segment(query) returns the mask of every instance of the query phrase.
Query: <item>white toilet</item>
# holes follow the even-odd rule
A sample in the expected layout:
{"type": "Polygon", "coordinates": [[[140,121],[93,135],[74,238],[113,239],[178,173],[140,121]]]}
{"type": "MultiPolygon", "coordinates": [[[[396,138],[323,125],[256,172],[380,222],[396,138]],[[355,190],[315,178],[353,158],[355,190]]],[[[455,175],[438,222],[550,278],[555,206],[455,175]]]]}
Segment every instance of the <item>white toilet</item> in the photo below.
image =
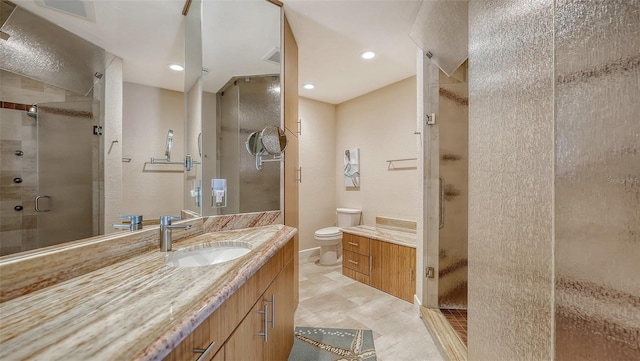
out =
{"type": "Polygon", "coordinates": [[[335,265],[340,261],[341,253],[341,249],[342,233],[339,228],[346,227],[355,226],[359,225],[361,216],[361,210],[345,208],[336,208],[338,227],[328,227],[315,231],[314,238],[320,246],[320,256],[319,263],[323,265],[335,265]]]}

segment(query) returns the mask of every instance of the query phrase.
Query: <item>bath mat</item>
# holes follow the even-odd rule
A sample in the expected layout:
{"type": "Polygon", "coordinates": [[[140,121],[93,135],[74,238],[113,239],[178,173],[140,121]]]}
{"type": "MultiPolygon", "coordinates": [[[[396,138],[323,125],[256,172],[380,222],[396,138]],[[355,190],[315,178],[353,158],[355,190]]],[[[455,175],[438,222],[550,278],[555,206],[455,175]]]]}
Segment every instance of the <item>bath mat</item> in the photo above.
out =
{"type": "Polygon", "coordinates": [[[371,330],[353,329],[319,328],[301,327],[296,327],[294,344],[288,360],[293,361],[358,361],[362,360],[375,361],[376,357],[372,332],[371,330]]]}

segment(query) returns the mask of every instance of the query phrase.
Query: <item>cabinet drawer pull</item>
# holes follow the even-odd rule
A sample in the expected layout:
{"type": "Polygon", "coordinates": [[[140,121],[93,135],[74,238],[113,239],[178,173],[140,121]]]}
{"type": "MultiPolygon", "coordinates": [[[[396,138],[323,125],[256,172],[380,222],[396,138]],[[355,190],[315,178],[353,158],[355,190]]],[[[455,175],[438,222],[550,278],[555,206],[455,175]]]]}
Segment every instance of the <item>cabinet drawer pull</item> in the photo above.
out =
{"type": "Polygon", "coordinates": [[[348,244],[354,246],[358,247],[360,245],[357,243],[351,242],[347,242],[348,244]]]}
{"type": "Polygon", "coordinates": [[[348,260],[348,262],[353,264],[358,265],[358,262],[357,262],[353,260],[348,260]]]}
{"type": "Polygon", "coordinates": [[[265,302],[271,303],[271,320],[267,321],[272,324],[271,325],[272,330],[274,328],[275,310],[275,294],[272,294],[271,298],[270,299],[266,299],[265,302]]]}
{"type": "Polygon", "coordinates": [[[194,353],[199,353],[201,354],[196,361],[199,361],[208,360],[211,358],[211,354],[215,348],[216,343],[214,340],[206,349],[196,348],[194,348],[194,353]]]}

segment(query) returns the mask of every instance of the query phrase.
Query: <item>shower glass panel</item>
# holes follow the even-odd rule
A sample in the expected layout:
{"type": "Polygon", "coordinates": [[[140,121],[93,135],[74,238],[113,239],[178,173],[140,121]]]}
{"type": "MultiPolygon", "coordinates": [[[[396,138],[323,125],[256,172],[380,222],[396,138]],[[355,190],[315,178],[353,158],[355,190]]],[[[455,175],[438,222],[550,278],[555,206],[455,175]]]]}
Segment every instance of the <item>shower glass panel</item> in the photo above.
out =
{"type": "Polygon", "coordinates": [[[94,126],[99,124],[99,101],[84,101],[82,102],[48,103],[38,104],[37,127],[38,151],[38,178],[36,202],[37,218],[37,236],[39,247],[52,245],[93,236],[99,234],[99,196],[97,189],[99,174],[99,137],[93,134],[94,126]]]}
{"type": "Polygon", "coordinates": [[[467,309],[467,273],[468,259],[467,255],[468,237],[468,128],[468,97],[467,64],[465,61],[450,77],[440,70],[439,82],[438,119],[439,126],[441,198],[441,226],[439,234],[439,259],[438,304],[440,308],[453,309],[467,309]]]}
{"type": "Polygon", "coordinates": [[[246,140],[251,133],[262,130],[269,125],[280,127],[280,81],[279,76],[266,76],[238,77],[232,79],[217,95],[219,114],[219,130],[218,147],[219,165],[218,178],[227,179],[227,208],[219,208],[220,214],[244,213],[274,210],[280,208],[280,162],[269,162],[264,164],[262,170],[256,170],[256,159],[246,151],[245,144],[246,140]]]}

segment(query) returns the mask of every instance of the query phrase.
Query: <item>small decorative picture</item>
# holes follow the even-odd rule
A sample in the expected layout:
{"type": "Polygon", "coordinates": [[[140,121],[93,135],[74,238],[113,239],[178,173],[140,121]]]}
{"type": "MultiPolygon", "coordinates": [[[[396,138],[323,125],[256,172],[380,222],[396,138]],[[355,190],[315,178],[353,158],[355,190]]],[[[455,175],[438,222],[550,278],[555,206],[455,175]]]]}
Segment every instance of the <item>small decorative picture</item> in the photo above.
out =
{"type": "Polygon", "coordinates": [[[359,148],[353,148],[345,150],[344,155],[344,181],[347,188],[360,188],[359,152],[359,148]]]}

